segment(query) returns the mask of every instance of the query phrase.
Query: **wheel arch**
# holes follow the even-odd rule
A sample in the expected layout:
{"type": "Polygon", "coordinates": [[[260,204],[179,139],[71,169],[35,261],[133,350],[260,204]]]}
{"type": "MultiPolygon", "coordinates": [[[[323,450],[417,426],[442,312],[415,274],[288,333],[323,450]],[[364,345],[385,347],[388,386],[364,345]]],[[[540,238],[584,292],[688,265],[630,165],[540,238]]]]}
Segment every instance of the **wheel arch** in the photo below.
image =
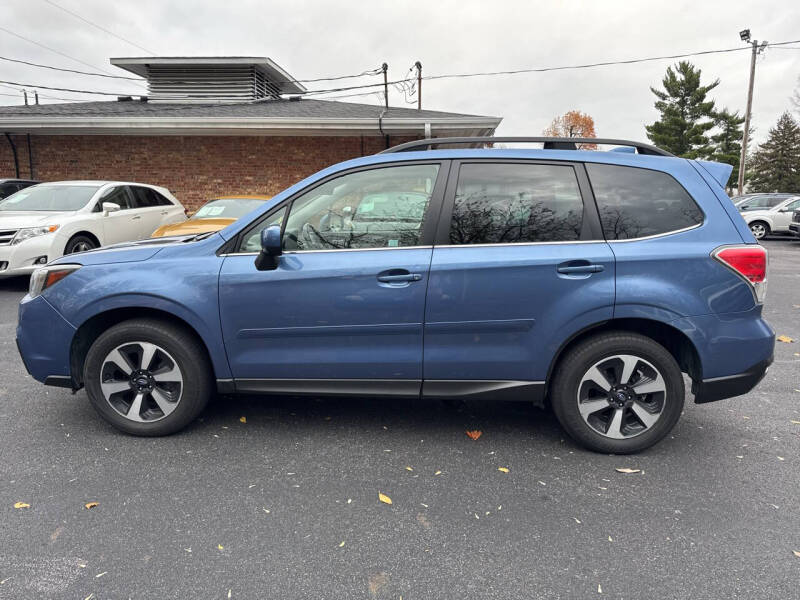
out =
{"type": "Polygon", "coordinates": [[[113,308],[99,313],[89,318],[77,328],[70,345],[70,373],[73,380],[74,387],[79,388],[83,386],[83,367],[89,349],[95,340],[107,329],[119,323],[129,320],[147,318],[159,320],[181,328],[197,339],[204,351],[209,364],[212,370],[212,376],[216,378],[216,371],[213,358],[205,341],[195,328],[189,322],[173,313],[155,308],[138,306],[113,308]]]}
{"type": "Polygon", "coordinates": [[[64,249],[62,250],[62,254],[66,254],[66,249],[70,242],[74,237],[80,236],[84,236],[90,239],[95,243],[97,247],[100,247],[102,244],[100,240],[96,234],[86,229],[81,229],[81,230],[71,233],[67,239],[64,245],[64,249]]]}
{"type": "Polygon", "coordinates": [[[686,373],[695,381],[700,381],[702,377],[702,363],[697,349],[692,341],[683,331],[664,322],[651,319],[637,318],[618,318],[591,325],[575,333],[561,345],[551,361],[547,374],[545,397],[549,393],[552,377],[561,360],[568,354],[569,350],[584,340],[597,334],[612,331],[623,331],[637,333],[655,341],[664,347],[675,359],[682,372],[686,373]]]}

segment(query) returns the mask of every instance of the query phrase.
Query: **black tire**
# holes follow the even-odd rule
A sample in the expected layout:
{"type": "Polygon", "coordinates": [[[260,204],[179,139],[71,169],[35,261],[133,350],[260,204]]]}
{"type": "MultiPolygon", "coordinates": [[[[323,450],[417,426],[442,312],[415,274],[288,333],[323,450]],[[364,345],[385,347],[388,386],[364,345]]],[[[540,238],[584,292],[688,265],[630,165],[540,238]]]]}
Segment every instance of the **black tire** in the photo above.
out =
{"type": "Polygon", "coordinates": [[[69,239],[65,247],[64,254],[65,255],[86,251],[97,248],[98,244],[94,240],[87,236],[78,234],[69,239]]]}
{"type": "Polygon", "coordinates": [[[113,426],[127,433],[140,436],[160,436],[172,434],[184,428],[202,412],[211,397],[213,388],[213,372],[203,345],[192,333],[165,321],[154,319],[135,319],[120,323],[110,328],[98,337],[88,351],[83,370],[84,385],[90,400],[100,415],[113,426]],[[142,342],[155,345],[167,353],[179,368],[182,376],[181,393],[172,412],[150,422],[135,422],[117,411],[106,398],[101,387],[101,373],[108,356],[116,348],[133,342],[142,342]]]}
{"type": "MultiPolygon", "coordinates": [[[[672,429],[682,413],[685,394],[685,388],[681,370],[672,355],[660,344],[642,335],[626,332],[609,332],[596,335],[576,345],[559,364],[554,375],[551,391],[551,404],[558,421],[571,438],[588,449],[603,453],[622,454],[635,453],[650,447],[665,437],[672,429]],[[589,375],[590,369],[605,360],[614,361],[618,355],[634,356],[647,362],[636,365],[653,366],[660,376],[666,392],[640,397],[652,401],[661,408],[656,420],[649,428],[632,413],[630,405],[637,403],[630,398],[620,417],[633,426],[644,429],[624,439],[612,439],[599,430],[604,421],[611,430],[611,418],[616,409],[610,402],[607,409],[601,408],[589,418],[599,418],[594,427],[581,415],[579,404],[580,385],[585,376],[589,375]]],[[[629,380],[646,380],[638,369],[629,380]]],[[[602,407],[602,391],[597,401],[602,407]]]]}

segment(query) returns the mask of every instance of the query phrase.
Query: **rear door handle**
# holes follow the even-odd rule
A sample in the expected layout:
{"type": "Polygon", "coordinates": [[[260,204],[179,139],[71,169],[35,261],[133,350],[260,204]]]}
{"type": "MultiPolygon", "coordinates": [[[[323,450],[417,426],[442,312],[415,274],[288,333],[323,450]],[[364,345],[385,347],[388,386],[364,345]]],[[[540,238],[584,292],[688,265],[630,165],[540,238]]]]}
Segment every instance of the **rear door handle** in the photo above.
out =
{"type": "Polygon", "coordinates": [[[422,280],[422,275],[417,273],[405,273],[403,274],[385,274],[387,275],[379,274],[377,277],[378,281],[385,283],[393,283],[414,282],[422,280]]]}
{"type": "Polygon", "coordinates": [[[586,264],[584,265],[573,265],[559,266],[557,269],[558,272],[564,274],[585,274],[601,272],[604,270],[604,266],[600,264],[586,264]]]}

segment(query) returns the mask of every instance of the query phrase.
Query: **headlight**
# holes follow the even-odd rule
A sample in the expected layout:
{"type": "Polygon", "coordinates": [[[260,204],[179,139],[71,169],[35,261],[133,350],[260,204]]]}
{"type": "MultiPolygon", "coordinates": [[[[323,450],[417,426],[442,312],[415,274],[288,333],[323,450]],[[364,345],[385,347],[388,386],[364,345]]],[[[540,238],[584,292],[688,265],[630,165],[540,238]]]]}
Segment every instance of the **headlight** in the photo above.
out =
{"type": "Polygon", "coordinates": [[[32,274],[29,286],[29,296],[33,298],[39,295],[46,289],[50,287],[70,274],[81,267],[81,265],[69,264],[46,266],[36,270],[32,274]]]}
{"type": "Polygon", "coordinates": [[[46,226],[19,229],[11,242],[12,245],[21,243],[21,242],[31,238],[55,232],[59,227],[59,225],[48,225],[46,226]]]}

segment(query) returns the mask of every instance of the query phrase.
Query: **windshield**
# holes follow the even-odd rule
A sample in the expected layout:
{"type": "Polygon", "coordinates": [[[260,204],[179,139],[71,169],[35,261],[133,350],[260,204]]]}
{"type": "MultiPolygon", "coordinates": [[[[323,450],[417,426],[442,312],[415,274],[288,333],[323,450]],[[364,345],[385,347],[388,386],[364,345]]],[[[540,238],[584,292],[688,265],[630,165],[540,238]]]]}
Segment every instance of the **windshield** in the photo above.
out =
{"type": "Polygon", "coordinates": [[[226,198],[224,199],[212,200],[203,206],[192,216],[190,220],[217,218],[223,218],[238,219],[263,204],[264,200],[243,198],[226,198]]]}
{"type": "Polygon", "coordinates": [[[99,185],[38,185],[20,190],[0,202],[0,211],[76,211],[84,207],[99,188],[99,185]]]}

